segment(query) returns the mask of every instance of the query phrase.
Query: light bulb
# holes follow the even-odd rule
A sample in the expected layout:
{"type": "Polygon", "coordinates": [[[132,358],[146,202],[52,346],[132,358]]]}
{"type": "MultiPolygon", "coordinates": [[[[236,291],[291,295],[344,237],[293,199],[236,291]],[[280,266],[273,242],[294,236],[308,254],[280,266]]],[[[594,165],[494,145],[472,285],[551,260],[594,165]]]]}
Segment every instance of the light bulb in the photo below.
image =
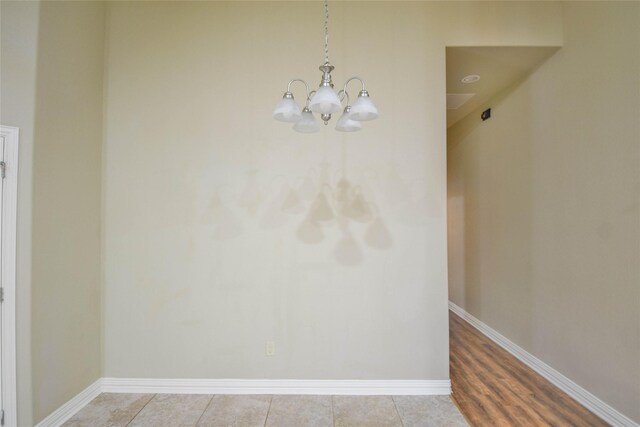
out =
{"type": "Polygon", "coordinates": [[[321,86],[310,100],[309,109],[314,112],[324,114],[329,114],[337,112],[341,110],[342,106],[339,98],[335,91],[329,86],[321,86]]]}
{"type": "Polygon", "coordinates": [[[378,117],[378,110],[377,108],[369,96],[368,92],[366,90],[362,90],[354,104],[352,105],[349,117],[353,120],[361,121],[365,121],[372,120],[378,117]]]}
{"type": "Polygon", "coordinates": [[[301,112],[299,107],[295,101],[291,92],[286,92],[281,101],[277,105],[273,113],[273,118],[279,121],[286,122],[296,122],[301,119],[301,112]]]}

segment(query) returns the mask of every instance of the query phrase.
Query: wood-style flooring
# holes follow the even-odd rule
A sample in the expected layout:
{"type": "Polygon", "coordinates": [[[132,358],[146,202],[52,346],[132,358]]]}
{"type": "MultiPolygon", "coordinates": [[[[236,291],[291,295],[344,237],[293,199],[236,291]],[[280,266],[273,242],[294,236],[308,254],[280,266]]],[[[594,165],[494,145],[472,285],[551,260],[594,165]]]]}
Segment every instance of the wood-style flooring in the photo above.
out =
{"type": "Polygon", "coordinates": [[[548,381],[532,370],[478,331],[455,314],[450,313],[450,371],[453,393],[452,398],[472,426],[607,426],[607,424],[548,381]]]}

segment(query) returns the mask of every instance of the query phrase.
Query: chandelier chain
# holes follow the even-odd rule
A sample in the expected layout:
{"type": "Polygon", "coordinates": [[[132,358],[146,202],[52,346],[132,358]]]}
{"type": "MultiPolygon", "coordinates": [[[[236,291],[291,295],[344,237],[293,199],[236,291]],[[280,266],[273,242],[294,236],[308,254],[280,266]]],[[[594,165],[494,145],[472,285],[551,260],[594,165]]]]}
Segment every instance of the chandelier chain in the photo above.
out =
{"type": "Polygon", "coordinates": [[[329,17],[328,0],[324,0],[325,18],[324,24],[325,40],[324,48],[325,52],[325,63],[329,63],[329,50],[328,48],[329,38],[328,23],[329,17]]]}

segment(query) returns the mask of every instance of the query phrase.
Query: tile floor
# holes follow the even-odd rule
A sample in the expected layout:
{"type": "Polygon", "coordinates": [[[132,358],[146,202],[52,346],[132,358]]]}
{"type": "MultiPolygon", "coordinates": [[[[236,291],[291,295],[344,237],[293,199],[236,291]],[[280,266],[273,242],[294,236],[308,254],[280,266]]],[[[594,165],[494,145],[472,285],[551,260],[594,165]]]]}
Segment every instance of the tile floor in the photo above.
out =
{"type": "Polygon", "coordinates": [[[285,427],[449,427],[467,426],[464,418],[448,396],[321,396],[299,395],[213,395],[159,394],[136,394],[102,393],[63,425],[67,427],[129,426],[170,427],[184,426],[285,427]]]}

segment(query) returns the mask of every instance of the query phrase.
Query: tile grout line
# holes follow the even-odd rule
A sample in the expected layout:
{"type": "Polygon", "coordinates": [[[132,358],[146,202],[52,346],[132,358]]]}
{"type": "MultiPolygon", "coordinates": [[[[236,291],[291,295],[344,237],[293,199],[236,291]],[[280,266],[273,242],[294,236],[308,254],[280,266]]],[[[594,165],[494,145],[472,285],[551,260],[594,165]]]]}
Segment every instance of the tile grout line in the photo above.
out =
{"type": "Polygon", "coordinates": [[[211,398],[205,407],[203,411],[196,422],[195,425],[197,427],[198,424],[202,418],[204,414],[207,410],[211,404],[215,396],[215,394],[213,394],[212,393],[211,398]]]}
{"type": "Polygon", "coordinates": [[[394,396],[391,396],[391,399],[394,405],[395,410],[399,417],[402,427],[404,427],[404,422],[400,413],[399,412],[394,396]]]}
{"type": "Polygon", "coordinates": [[[331,401],[332,419],[332,426],[335,427],[335,422],[334,405],[334,397],[335,396],[331,395],[331,401]]]}
{"type": "Polygon", "coordinates": [[[273,399],[274,396],[272,395],[271,394],[269,402],[269,406],[265,419],[263,426],[264,427],[266,427],[267,422],[270,412],[271,406],[273,399]]]}
{"type": "Polygon", "coordinates": [[[158,394],[153,394],[152,396],[145,404],[131,419],[125,426],[126,427],[128,427],[133,421],[144,409],[157,395],[158,394]]]}

